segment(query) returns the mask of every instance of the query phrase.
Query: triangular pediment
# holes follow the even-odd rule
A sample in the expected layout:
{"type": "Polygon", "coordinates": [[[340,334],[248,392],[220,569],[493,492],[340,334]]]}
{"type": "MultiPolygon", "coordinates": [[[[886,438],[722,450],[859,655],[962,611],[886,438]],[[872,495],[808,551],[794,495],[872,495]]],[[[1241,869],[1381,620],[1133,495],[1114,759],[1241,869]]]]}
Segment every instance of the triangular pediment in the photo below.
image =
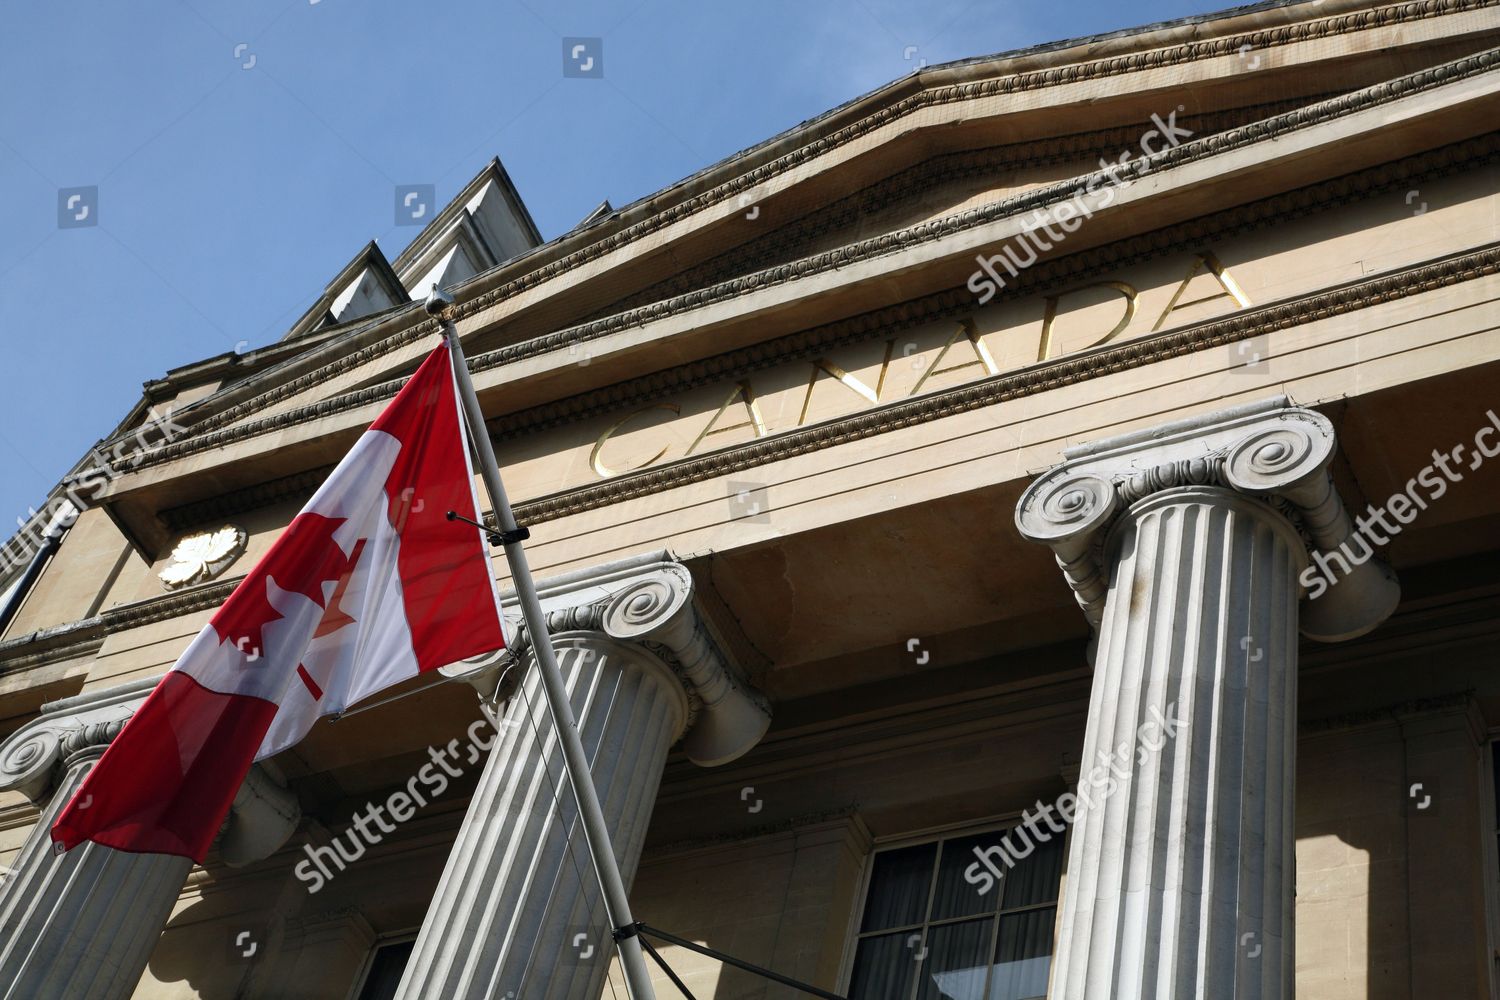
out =
{"type": "Polygon", "coordinates": [[[328,284],[314,303],[283,337],[284,341],[298,340],[310,334],[359,321],[410,301],[410,296],[377,244],[372,241],[363,248],[328,284]]]}
{"type": "Polygon", "coordinates": [[[421,302],[434,287],[448,289],[521,254],[542,243],[541,235],[497,157],[422,231],[394,262],[394,267],[413,298],[421,302]]]}

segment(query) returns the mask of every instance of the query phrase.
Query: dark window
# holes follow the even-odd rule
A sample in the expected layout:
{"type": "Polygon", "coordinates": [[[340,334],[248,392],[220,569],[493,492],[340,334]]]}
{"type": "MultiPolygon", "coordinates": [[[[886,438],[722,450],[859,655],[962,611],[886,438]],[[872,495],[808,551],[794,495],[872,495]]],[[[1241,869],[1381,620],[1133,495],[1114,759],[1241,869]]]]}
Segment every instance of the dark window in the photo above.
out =
{"type": "MultiPolygon", "coordinates": [[[[1035,844],[1033,851],[1010,867],[997,863],[998,878],[979,861],[978,851],[1003,843],[1008,829],[877,852],[874,860],[848,990],[849,1000],[1031,1000],[1045,997],[1051,960],[1062,859],[1062,838],[1035,844]]],[[[1032,842],[1023,832],[1009,839],[1010,855],[1032,842]]]]}
{"type": "MultiPolygon", "coordinates": [[[[1491,803],[1494,807],[1494,814],[1497,826],[1496,834],[1497,842],[1497,852],[1500,852],[1500,740],[1493,740],[1491,744],[1492,756],[1491,765],[1493,786],[1491,803]]],[[[1500,960],[1499,954],[1496,960],[1500,960]]]]}
{"type": "Polygon", "coordinates": [[[393,1000],[414,946],[414,939],[376,946],[367,975],[358,995],[358,1000],[393,1000]]]}

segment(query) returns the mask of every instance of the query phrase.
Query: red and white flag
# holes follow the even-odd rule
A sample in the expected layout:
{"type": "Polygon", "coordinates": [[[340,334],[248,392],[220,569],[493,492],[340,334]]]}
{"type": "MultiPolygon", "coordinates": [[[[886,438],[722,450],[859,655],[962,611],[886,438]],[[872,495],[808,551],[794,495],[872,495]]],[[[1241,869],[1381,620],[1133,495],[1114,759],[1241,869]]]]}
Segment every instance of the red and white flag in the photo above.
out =
{"type": "Polygon", "coordinates": [[[440,345],[425,361],[143,703],[84,781],[52,827],[52,839],[66,849],[86,840],[123,850],[187,856],[201,863],[252,763],[298,743],[321,716],[338,713],[369,695],[438,667],[504,646],[497,594],[482,534],[445,513],[477,518],[472,476],[448,350],[440,345]]]}

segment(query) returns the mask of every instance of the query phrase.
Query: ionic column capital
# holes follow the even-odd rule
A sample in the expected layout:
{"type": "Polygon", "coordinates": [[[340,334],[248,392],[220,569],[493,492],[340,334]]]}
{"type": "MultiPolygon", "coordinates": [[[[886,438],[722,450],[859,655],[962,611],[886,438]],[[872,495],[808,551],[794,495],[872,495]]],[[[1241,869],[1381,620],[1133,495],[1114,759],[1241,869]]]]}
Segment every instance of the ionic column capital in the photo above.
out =
{"type": "MultiPolygon", "coordinates": [[[[541,581],[538,588],[550,635],[558,637],[582,632],[639,647],[664,662],[683,684],[689,707],[681,738],[688,757],[701,766],[717,766],[737,758],[754,746],[769,728],[772,713],[767,699],[750,685],[714,638],[698,606],[696,586],[689,570],[662,551],[541,581]]],[[[492,690],[503,659],[490,658],[442,671],[470,681],[483,692],[492,690]]],[[[510,656],[523,657],[531,644],[525,628],[507,598],[507,619],[511,639],[510,656]]]]}
{"type": "MultiPolygon", "coordinates": [[[[1332,551],[1350,539],[1355,530],[1329,472],[1337,447],[1333,425],[1321,414],[1275,398],[1067,449],[1064,462],[1036,479],[1024,493],[1017,507],[1016,523],[1023,536],[1051,547],[1092,628],[1099,628],[1112,570],[1105,543],[1113,526],[1137,504],[1160,493],[1185,487],[1220,487],[1260,501],[1287,518],[1298,531],[1308,551],[1332,551]]],[[[1326,642],[1351,638],[1373,629],[1391,613],[1399,599],[1399,586],[1384,562],[1371,558],[1304,606],[1300,617],[1303,634],[1326,642]]]]}
{"type": "MultiPolygon", "coordinates": [[[[22,792],[33,804],[44,808],[68,770],[99,758],[161,679],[149,677],[98,692],[87,693],[44,705],[42,713],[0,744],[0,790],[22,792]]],[[[263,763],[251,768],[235,797],[218,842],[221,858],[232,867],[267,858],[289,838],[302,817],[297,799],[263,763]]]]}
{"type": "Polygon", "coordinates": [[[252,766],[236,794],[217,842],[220,857],[229,867],[240,867],[268,858],[289,839],[299,826],[302,816],[296,795],[284,785],[264,762],[252,766]]]}
{"type": "Polygon", "coordinates": [[[23,726],[0,744],[0,791],[21,791],[34,805],[44,805],[64,772],[71,764],[99,756],[118,734],[155,685],[157,678],[151,677],[101,692],[81,695],[44,705],[40,715],[23,726]]]}

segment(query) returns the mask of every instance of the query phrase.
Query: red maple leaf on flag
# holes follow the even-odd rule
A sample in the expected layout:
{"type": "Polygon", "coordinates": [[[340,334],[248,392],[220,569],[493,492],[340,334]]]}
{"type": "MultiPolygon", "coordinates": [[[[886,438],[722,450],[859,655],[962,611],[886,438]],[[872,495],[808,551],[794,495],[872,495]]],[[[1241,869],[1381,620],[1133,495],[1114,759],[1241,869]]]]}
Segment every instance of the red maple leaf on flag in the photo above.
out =
{"type": "Polygon", "coordinates": [[[353,553],[347,556],[332,535],[346,519],[305,512],[296,517],[283,534],[209,621],[222,642],[228,642],[252,658],[258,658],[265,653],[264,626],[283,617],[269,601],[267,581],[272,579],[281,590],[304,595],[322,608],[325,604],[324,584],[346,580],[363,547],[357,544],[353,553]]]}

